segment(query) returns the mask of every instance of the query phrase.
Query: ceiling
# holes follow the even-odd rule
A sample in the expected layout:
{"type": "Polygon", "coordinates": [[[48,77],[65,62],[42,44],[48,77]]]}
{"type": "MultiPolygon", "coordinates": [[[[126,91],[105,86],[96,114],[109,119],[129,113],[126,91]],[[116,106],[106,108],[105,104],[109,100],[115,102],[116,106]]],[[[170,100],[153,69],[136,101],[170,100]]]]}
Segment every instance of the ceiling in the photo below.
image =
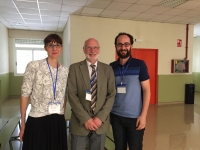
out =
{"type": "Polygon", "coordinates": [[[183,24],[191,24],[195,26],[194,32],[194,36],[200,36],[200,0],[136,0],[0,0],[0,22],[10,29],[38,30],[45,31],[63,32],[65,26],[70,14],[80,15],[85,16],[91,16],[111,18],[133,20],[145,21],[158,22],[168,23],[183,24]],[[179,3],[169,6],[169,5],[176,2],[179,3]]]}

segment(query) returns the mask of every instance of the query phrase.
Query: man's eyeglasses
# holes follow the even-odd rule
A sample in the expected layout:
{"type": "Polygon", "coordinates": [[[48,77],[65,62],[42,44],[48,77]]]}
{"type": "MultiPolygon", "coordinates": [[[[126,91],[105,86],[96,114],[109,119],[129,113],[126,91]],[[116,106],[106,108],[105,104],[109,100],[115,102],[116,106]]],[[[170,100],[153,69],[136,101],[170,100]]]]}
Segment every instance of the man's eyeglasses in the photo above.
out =
{"type": "Polygon", "coordinates": [[[96,46],[90,47],[92,46],[85,47],[86,51],[87,49],[88,51],[93,49],[94,50],[99,50],[100,47],[96,46]]]}
{"type": "Polygon", "coordinates": [[[63,46],[60,44],[55,44],[57,45],[49,44],[47,46],[52,49],[55,47],[56,48],[61,48],[63,46]]]}
{"type": "Polygon", "coordinates": [[[121,43],[117,43],[116,46],[119,47],[124,47],[122,46],[128,47],[132,44],[128,43],[121,44],[123,43],[121,43]]]}

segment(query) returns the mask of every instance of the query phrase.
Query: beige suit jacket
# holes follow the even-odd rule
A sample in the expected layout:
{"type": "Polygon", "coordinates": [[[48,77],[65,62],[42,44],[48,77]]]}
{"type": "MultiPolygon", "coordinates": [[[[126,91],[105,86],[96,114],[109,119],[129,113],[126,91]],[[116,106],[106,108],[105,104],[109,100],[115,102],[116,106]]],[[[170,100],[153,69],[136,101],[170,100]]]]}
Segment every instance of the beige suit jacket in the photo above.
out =
{"type": "Polygon", "coordinates": [[[97,134],[103,134],[108,132],[110,122],[109,115],[113,105],[116,92],[115,83],[115,79],[112,67],[106,64],[102,63],[98,61],[97,65],[98,69],[97,74],[97,100],[94,114],[91,113],[91,107],[90,109],[91,102],[85,99],[86,97],[86,90],[90,90],[90,82],[89,73],[86,60],[79,62],[71,65],[69,69],[68,81],[67,83],[68,95],[68,99],[72,109],[71,117],[70,122],[70,133],[74,134],[75,135],[85,136],[89,134],[89,130],[85,128],[84,123],[91,118],[95,117],[95,116],[99,118],[103,123],[102,124],[96,131],[97,134]]]}

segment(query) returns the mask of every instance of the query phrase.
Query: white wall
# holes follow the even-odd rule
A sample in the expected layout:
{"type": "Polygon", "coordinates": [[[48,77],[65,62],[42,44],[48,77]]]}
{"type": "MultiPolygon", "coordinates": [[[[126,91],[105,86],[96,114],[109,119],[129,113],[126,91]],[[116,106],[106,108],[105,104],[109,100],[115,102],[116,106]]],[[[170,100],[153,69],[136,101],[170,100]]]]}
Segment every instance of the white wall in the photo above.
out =
{"type": "MultiPolygon", "coordinates": [[[[71,57],[70,58],[70,63],[74,63],[83,60],[85,57],[82,48],[85,40],[91,37],[95,38],[99,41],[101,49],[100,52],[99,60],[108,64],[115,60],[115,54],[114,39],[119,32],[127,32],[131,34],[136,38],[142,39],[142,42],[135,43],[134,46],[136,48],[147,48],[158,49],[158,75],[164,75],[171,74],[171,59],[184,59],[185,57],[186,30],[186,25],[172,24],[165,23],[147,22],[129,20],[111,19],[107,18],[91,17],[71,15],[70,18],[70,32],[71,37],[70,42],[71,40],[70,53],[71,57]],[[177,47],[177,39],[182,39],[182,47],[177,47]]],[[[192,67],[193,43],[193,25],[190,25],[189,28],[188,58],[190,61],[190,68],[192,67]]],[[[190,74],[192,73],[192,69],[190,69],[190,74]]]]}
{"type": "Polygon", "coordinates": [[[0,74],[10,73],[9,72],[9,57],[8,42],[8,30],[0,21],[0,74]]]}
{"type": "Polygon", "coordinates": [[[193,50],[193,72],[200,72],[200,37],[195,37],[194,40],[194,44],[193,47],[194,45],[193,50]]]}
{"type": "Polygon", "coordinates": [[[70,19],[68,19],[68,21],[63,32],[63,64],[67,66],[68,68],[70,65],[70,41],[71,43],[70,36],[70,19]]]}
{"type": "MultiPolygon", "coordinates": [[[[10,63],[9,68],[9,72],[14,72],[14,62],[15,64],[14,59],[15,61],[14,54],[14,39],[17,38],[30,38],[43,39],[48,35],[53,33],[55,32],[51,32],[37,31],[33,31],[19,30],[15,30],[9,29],[8,32],[8,36],[6,37],[9,37],[9,53],[10,51],[9,59],[10,63]]],[[[63,63],[63,58],[61,53],[61,56],[59,58],[59,62],[62,63],[63,63]]],[[[55,33],[58,34],[62,39],[63,35],[62,33],[55,33]]]]}

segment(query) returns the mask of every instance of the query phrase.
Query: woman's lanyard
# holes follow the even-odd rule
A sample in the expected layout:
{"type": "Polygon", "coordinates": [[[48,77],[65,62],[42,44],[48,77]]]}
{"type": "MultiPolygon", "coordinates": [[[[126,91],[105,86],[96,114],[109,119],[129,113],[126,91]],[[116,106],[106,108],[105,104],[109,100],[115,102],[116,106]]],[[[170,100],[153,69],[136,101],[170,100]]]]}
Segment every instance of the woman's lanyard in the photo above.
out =
{"type": "Polygon", "coordinates": [[[123,83],[124,75],[130,63],[130,60],[126,67],[124,71],[121,71],[120,66],[118,66],[119,72],[120,72],[121,80],[121,86],[123,83]]]}
{"type": "Polygon", "coordinates": [[[58,73],[58,63],[57,65],[56,78],[54,83],[54,81],[51,69],[47,59],[46,59],[48,66],[51,76],[53,85],[53,88],[54,100],[56,100],[56,86],[58,73]]]}

